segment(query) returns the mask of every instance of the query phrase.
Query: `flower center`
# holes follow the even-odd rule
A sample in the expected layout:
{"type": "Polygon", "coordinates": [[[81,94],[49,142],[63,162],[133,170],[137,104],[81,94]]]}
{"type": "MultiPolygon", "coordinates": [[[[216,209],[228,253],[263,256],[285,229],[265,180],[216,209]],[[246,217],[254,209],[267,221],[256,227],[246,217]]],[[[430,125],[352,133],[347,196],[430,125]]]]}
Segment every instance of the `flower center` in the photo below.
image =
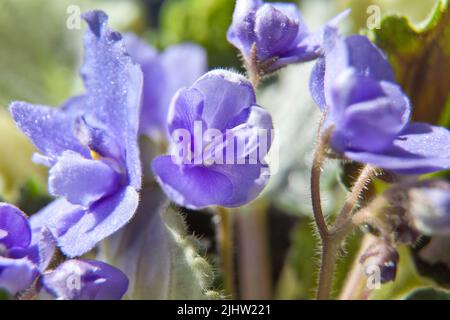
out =
{"type": "Polygon", "coordinates": [[[102,158],[100,154],[91,149],[90,150],[90,154],[93,160],[100,160],[102,158]]]}

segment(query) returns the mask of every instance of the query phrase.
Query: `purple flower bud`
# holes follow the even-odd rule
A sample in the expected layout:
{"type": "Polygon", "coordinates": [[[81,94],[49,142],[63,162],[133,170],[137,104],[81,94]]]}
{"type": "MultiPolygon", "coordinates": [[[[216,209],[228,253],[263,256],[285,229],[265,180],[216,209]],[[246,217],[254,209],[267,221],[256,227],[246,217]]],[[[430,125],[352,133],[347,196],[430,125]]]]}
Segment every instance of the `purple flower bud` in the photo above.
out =
{"type": "Polygon", "coordinates": [[[253,63],[252,59],[256,58],[259,64],[258,68],[265,73],[271,72],[288,64],[312,60],[320,56],[322,51],[322,43],[324,30],[329,27],[333,28],[349,12],[344,12],[333,19],[321,30],[315,33],[309,31],[300,12],[295,4],[285,3],[275,3],[265,4],[260,0],[237,0],[231,25],[228,31],[227,38],[234,46],[240,50],[249,64],[253,63]]]}
{"type": "Polygon", "coordinates": [[[446,181],[433,181],[423,186],[408,191],[410,201],[409,210],[415,225],[422,233],[429,235],[450,235],[450,184],[446,181]]]}
{"type": "Polygon", "coordinates": [[[368,276],[378,276],[379,283],[382,284],[395,280],[397,271],[397,266],[399,259],[399,255],[397,251],[391,246],[384,241],[380,241],[371,245],[366,251],[360,258],[359,262],[363,265],[364,271],[368,276]]]}
{"type": "Polygon", "coordinates": [[[64,300],[119,300],[126,293],[128,286],[128,279],[121,271],[109,265],[99,261],[87,260],[68,260],[61,264],[54,270],[43,275],[42,284],[47,291],[57,299],[64,300]]]}

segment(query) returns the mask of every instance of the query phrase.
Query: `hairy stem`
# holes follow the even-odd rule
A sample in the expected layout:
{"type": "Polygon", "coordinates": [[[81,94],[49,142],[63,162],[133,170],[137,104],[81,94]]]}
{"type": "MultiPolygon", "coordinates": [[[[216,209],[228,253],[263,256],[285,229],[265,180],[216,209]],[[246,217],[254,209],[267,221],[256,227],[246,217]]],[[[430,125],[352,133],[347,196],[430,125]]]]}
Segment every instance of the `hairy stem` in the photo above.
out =
{"type": "Polygon", "coordinates": [[[331,130],[329,130],[323,134],[321,134],[321,130],[325,116],[325,112],[324,115],[319,126],[319,137],[317,145],[314,154],[313,163],[311,169],[311,174],[310,183],[312,204],[314,219],[323,245],[328,236],[328,228],[323,214],[321,202],[321,194],[320,179],[323,165],[325,158],[329,140],[331,134],[331,130]]]}
{"type": "Polygon", "coordinates": [[[233,225],[232,216],[229,210],[225,208],[221,207],[217,207],[217,216],[218,220],[217,225],[217,231],[219,247],[225,282],[225,288],[226,292],[231,298],[234,297],[234,275],[233,252],[233,225]]]}
{"type": "Polygon", "coordinates": [[[245,66],[247,70],[247,74],[250,81],[255,89],[259,86],[261,78],[259,69],[258,64],[256,43],[254,43],[250,51],[250,56],[248,61],[246,61],[245,66]]]}
{"type": "MultiPolygon", "coordinates": [[[[317,293],[317,299],[328,299],[331,293],[333,284],[334,272],[339,250],[342,242],[352,231],[354,226],[351,217],[351,213],[357,204],[367,185],[375,175],[375,171],[371,166],[366,166],[361,172],[345,202],[332,228],[329,230],[326,224],[321,210],[320,199],[320,186],[316,181],[313,190],[313,183],[311,188],[312,192],[314,215],[321,239],[322,245],[321,265],[319,275],[319,281],[317,293]]],[[[320,180],[321,165],[320,160],[320,152],[318,163],[320,167],[312,170],[312,174],[318,174],[319,176],[314,178],[320,180]]],[[[324,148],[319,143],[318,147],[324,148]]],[[[316,154],[321,151],[316,150],[316,154]]],[[[312,175],[311,180],[313,182],[313,177],[312,175]]]]}
{"type": "Polygon", "coordinates": [[[358,177],[353,186],[351,191],[348,195],[344,204],[341,210],[336,219],[334,229],[336,231],[341,228],[345,228],[345,226],[351,223],[351,213],[357,204],[371,180],[376,174],[375,168],[371,167],[370,165],[366,165],[361,171],[358,177]]]}

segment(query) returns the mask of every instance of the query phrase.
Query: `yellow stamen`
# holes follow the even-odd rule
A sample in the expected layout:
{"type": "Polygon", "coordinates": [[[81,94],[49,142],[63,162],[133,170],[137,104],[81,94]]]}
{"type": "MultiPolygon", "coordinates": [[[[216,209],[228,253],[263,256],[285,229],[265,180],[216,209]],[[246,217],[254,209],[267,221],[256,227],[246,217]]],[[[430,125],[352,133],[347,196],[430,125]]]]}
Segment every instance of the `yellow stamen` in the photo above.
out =
{"type": "Polygon", "coordinates": [[[101,159],[101,155],[94,151],[95,150],[90,149],[90,154],[92,159],[95,160],[99,160],[101,159]]]}

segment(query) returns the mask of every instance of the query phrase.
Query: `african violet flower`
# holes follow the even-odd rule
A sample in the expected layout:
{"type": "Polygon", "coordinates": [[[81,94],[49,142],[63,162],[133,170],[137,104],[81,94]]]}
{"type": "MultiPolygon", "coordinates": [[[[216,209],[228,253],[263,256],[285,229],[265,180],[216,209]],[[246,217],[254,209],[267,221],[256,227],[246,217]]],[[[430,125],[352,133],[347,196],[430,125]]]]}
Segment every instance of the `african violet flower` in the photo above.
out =
{"type": "Polygon", "coordinates": [[[50,272],[44,274],[42,278],[42,285],[51,295],[58,299],[65,300],[119,300],[126,293],[128,286],[128,279],[120,270],[100,261],[79,259],[81,260],[69,260],[64,262],[55,269],[50,272]]]}
{"type": "MultiPolygon", "coordinates": [[[[227,39],[240,50],[249,65],[255,57],[259,64],[258,68],[266,73],[276,70],[288,64],[313,60],[321,55],[323,29],[314,33],[309,31],[299,10],[297,5],[289,3],[276,3],[264,4],[262,0],[237,0],[231,25],[228,31],[227,39]]],[[[326,26],[333,27],[349,12],[346,11],[331,20],[326,26]]]]}
{"type": "Polygon", "coordinates": [[[84,96],[71,99],[61,108],[57,109],[20,102],[12,102],[10,110],[18,126],[32,141],[42,154],[33,159],[50,167],[49,176],[49,192],[58,198],[33,217],[33,223],[37,226],[46,226],[50,231],[65,254],[71,257],[80,255],[93,248],[95,244],[120,228],[130,220],[138,205],[138,192],[141,186],[141,171],[137,136],[142,86],[142,73],[139,66],[135,65],[127,54],[121,35],[107,28],[107,15],[99,11],[92,11],[83,16],[89,26],[84,38],[85,50],[84,63],[81,72],[87,92],[84,96]]]}
{"type": "Polygon", "coordinates": [[[27,218],[21,210],[11,205],[4,203],[0,203],[0,288],[6,290],[11,296],[30,287],[33,282],[39,274],[39,251],[32,241],[33,234],[27,218]]]}
{"type": "Polygon", "coordinates": [[[410,123],[411,106],[409,100],[396,83],[392,69],[383,53],[364,36],[354,35],[343,39],[336,35],[335,30],[328,29],[325,38],[325,57],[319,59],[312,73],[310,84],[313,98],[322,110],[328,109],[324,129],[332,127],[331,146],[334,151],[356,161],[370,164],[402,174],[421,174],[450,168],[450,133],[446,128],[432,126],[425,123],[410,123]]]}
{"type": "Polygon", "coordinates": [[[182,44],[169,47],[164,52],[159,54],[156,50],[132,34],[125,34],[124,39],[128,51],[134,62],[139,64],[142,68],[144,80],[143,87],[143,94],[142,109],[140,119],[140,133],[148,135],[156,140],[167,139],[167,127],[166,122],[169,105],[172,97],[179,88],[190,85],[207,70],[206,53],[201,47],[193,44],[182,44]]]}
{"type": "Polygon", "coordinates": [[[168,127],[171,138],[172,155],[159,156],[152,161],[152,168],[158,181],[170,198],[180,205],[192,208],[199,208],[214,205],[233,207],[242,205],[254,199],[268,182],[268,168],[264,161],[264,157],[268,151],[272,140],[269,136],[272,128],[271,116],[262,108],[256,105],[255,92],[250,82],[240,75],[225,70],[216,70],[206,74],[194,83],[191,87],[179,90],[173,99],[169,110],[168,127]],[[245,140],[244,148],[237,140],[245,140]],[[187,144],[187,148],[177,148],[187,144]]]}

